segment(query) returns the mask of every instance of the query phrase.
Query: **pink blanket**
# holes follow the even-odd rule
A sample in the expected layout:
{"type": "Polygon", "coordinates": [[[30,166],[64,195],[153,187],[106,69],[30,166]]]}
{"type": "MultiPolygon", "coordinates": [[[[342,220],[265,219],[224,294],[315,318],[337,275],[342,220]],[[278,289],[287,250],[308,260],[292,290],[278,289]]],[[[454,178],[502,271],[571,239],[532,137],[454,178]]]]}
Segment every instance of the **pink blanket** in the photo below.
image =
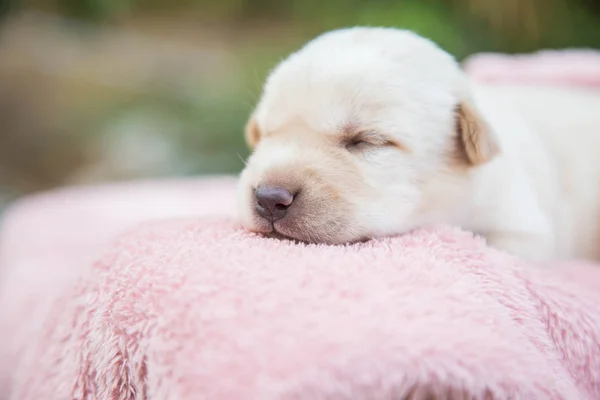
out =
{"type": "MultiPolygon", "coordinates": [[[[304,246],[260,238],[241,231],[230,218],[234,212],[234,179],[217,179],[206,181],[151,182],[66,190],[26,199],[7,213],[0,238],[0,399],[199,399],[343,398],[600,399],[600,269],[577,262],[542,270],[484,246],[481,240],[446,226],[405,236],[346,247],[304,246]]],[[[562,68],[553,78],[555,82],[595,84],[600,69],[584,70],[581,56],[572,58],[572,71],[578,71],[577,83],[565,71],[566,55],[560,54],[562,68]]],[[[513,67],[514,77],[526,79],[537,57],[522,59],[502,58],[503,72],[513,67]]],[[[485,59],[467,62],[467,69],[484,80],[485,59]]],[[[600,56],[589,52],[585,64],[598,63],[600,56]]]]}

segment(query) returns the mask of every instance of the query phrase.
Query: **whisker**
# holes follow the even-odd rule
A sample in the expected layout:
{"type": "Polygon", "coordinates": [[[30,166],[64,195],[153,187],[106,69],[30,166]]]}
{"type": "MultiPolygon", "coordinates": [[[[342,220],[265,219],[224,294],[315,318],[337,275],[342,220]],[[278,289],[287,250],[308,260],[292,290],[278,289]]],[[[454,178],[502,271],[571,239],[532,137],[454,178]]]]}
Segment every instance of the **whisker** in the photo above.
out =
{"type": "Polygon", "coordinates": [[[241,160],[245,167],[246,166],[248,165],[246,160],[244,160],[242,156],[237,152],[236,153],[236,154],[240,160],[241,160]]]}

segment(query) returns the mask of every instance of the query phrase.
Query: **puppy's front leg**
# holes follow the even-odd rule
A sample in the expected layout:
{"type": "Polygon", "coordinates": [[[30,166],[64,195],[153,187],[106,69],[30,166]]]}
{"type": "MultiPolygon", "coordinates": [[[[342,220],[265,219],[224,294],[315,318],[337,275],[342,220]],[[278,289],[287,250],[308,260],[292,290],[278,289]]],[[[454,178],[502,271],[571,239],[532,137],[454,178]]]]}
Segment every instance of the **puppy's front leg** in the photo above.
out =
{"type": "Polygon", "coordinates": [[[530,233],[512,232],[491,232],[484,235],[489,245],[498,249],[503,250],[514,255],[535,261],[542,261],[556,257],[556,247],[554,242],[554,238],[551,232],[530,233]]]}

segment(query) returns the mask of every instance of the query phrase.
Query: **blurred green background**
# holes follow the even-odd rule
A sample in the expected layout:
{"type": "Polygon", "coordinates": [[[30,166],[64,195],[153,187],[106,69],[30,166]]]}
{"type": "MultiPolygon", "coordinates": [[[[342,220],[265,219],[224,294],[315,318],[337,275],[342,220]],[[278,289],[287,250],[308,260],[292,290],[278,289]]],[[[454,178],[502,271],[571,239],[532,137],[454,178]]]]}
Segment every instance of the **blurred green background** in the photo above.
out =
{"type": "Polygon", "coordinates": [[[138,178],[239,172],[248,153],[243,140],[242,129],[249,112],[260,93],[261,84],[269,69],[289,52],[323,31],[351,25],[376,25],[406,27],[433,39],[460,59],[478,51],[527,52],[543,48],[600,47],[600,1],[590,0],[369,0],[306,0],[300,1],[256,0],[76,0],[34,1],[0,0],[0,208],[17,196],[62,185],[138,178]]]}

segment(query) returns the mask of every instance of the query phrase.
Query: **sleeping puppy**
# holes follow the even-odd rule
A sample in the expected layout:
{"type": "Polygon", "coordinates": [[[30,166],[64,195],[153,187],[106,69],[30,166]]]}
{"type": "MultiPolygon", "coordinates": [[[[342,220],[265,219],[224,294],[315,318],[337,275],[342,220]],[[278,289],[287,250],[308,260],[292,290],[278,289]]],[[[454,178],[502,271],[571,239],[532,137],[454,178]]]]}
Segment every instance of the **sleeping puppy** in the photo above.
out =
{"type": "Polygon", "coordinates": [[[241,177],[239,187],[239,207],[242,224],[250,231],[312,243],[342,244],[401,233],[434,224],[452,224],[483,235],[492,246],[532,259],[571,257],[598,257],[600,206],[600,92],[554,87],[484,86],[471,83],[452,57],[428,40],[408,31],[386,28],[350,28],[322,34],[278,65],[267,79],[262,96],[247,125],[246,140],[254,150],[241,177]]]}

